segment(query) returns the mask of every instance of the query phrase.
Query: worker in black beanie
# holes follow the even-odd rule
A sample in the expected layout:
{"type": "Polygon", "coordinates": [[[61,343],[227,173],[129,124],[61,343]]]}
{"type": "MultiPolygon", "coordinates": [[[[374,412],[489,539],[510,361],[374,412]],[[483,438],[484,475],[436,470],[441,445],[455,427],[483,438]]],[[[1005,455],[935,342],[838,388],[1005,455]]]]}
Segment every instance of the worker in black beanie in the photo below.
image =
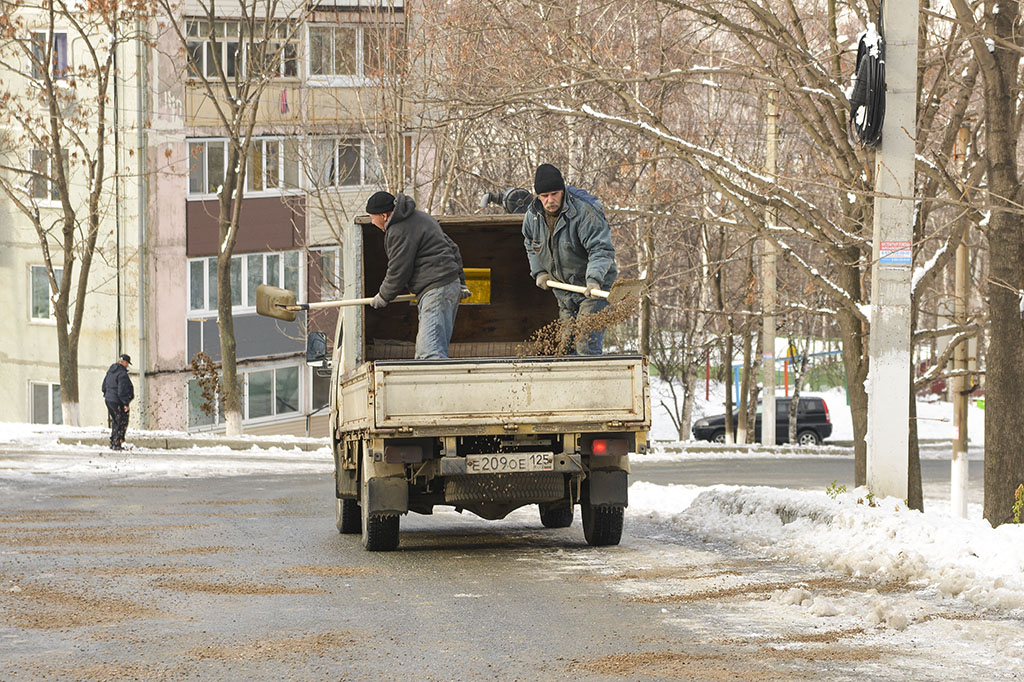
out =
{"type": "MultiPolygon", "coordinates": [[[[609,227],[599,201],[588,193],[566,185],[561,171],[552,164],[542,163],[535,171],[534,186],[537,196],[528,209],[524,218],[522,230],[531,273],[538,287],[552,290],[559,304],[559,318],[568,323],[575,322],[578,318],[598,312],[608,306],[607,299],[592,295],[593,289],[608,290],[617,277],[617,267],[609,227]],[[550,280],[586,287],[583,294],[548,287],[550,280]]],[[[573,351],[581,355],[602,354],[604,331],[576,335],[573,351]]]]}
{"type": "Polygon", "coordinates": [[[418,328],[415,350],[415,359],[447,358],[459,301],[472,295],[466,286],[460,250],[456,244],[445,234],[436,220],[416,207],[413,199],[403,194],[394,195],[379,190],[369,198],[365,207],[373,224],[384,232],[384,245],[388,260],[387,272],[371,304],[374,309],[382,309],[397,296],[412,291],[418,298],[418,328]]]}

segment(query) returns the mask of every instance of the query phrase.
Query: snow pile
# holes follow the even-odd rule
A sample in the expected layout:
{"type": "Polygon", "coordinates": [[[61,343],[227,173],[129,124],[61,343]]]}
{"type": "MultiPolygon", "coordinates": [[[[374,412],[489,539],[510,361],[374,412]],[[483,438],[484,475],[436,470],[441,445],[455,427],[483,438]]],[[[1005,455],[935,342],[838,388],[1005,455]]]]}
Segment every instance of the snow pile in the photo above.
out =
{"type": "Polygon", "coordinates": [[[994,529],[986,522],[912,511],[894,497],[871,501],[866,488],[839,494],[832,500],[824,493],[757,487],[714,486],[709,488],[690,486],[661,486],[637,481],[630,488],[630,514],[638,513],[709,542],[724,541],[763,556],[809,564],[882,583],[906,583],[932,588],[944,596],[959,597],[986,608],[1013,610],[1024,609],[1024,526],[1007,524],[994,529]]]}

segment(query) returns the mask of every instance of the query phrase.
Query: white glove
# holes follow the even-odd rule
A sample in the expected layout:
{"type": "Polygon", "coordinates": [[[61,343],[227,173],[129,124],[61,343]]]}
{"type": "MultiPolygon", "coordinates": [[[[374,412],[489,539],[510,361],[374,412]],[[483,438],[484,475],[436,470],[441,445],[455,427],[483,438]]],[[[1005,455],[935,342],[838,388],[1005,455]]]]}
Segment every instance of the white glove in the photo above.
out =
{"type": "Polygon", "coordinates": [[[536,278],[536,286],[544,290],[550,289],[547,283],[551,278],[549,274],[545,273],[539,273],[536,278]]]}
{"type": "Polygon", "coordinates": [[[473,294],[469,288],[465,286],[463,286],[460,292],[460,301],[470,298],[473,294]]]}
{"type": "Polygon", "coordinates": [[[588,280],[586,288],[584,292],[584,296],[588,298],[593,298],[595,297],[592,291],[600,288],[600,284],[594,281],[588,280]]]}
{"type": "Polygon", "coordinates": [[[379,293],[377,293],[371,302],[371,306],[375,309],[381,309],[385,307],[388,303],[383,299],[379,293]]]}

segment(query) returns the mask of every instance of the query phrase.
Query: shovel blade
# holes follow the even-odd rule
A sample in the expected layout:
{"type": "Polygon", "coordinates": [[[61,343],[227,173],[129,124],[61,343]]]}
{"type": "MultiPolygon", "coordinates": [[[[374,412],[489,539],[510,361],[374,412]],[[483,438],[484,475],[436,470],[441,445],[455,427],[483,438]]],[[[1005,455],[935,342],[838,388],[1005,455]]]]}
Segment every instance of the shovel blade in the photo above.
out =
{"type": "Polygon", "coordinates": [[[619,279],[614,282],[609,291],[608,298],[609,303],[614,304],[630,297],[639,297],[643,290],[645,281],[640,279],[619,279]]]}
{"type": "Polygon", "coordinates": [[[295,311],[286,310],[283,306],[290,306],[296,304],[296,297],[294,293],[288,290],[264,284],[257,286],[257,314],[290,322],[296,319],[295,311]]]}

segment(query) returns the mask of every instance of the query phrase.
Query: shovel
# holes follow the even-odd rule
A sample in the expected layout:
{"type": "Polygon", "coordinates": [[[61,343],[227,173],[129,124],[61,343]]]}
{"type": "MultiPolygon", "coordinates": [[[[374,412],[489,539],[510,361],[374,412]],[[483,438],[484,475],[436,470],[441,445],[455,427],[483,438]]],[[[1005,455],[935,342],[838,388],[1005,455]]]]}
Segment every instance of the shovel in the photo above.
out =
{"type": "MultiPolygon", "coordinates": [[[[631,296],[639,296],[642,292],[646,280],[634,279],[619,279],[614,282],[609,291],[591,289],[591,295],[607,299],[610,304],[615,304],[631,296]]],[[[546,284],[549,287],[582,294],[586,292],[586,287],[561,282],[549,279],[546,284]]]]}
{"type": "MultiPolygon", "coordinates": [[[[257,310],[258,314],[290,322],[295,320],[297,311],[326,308],[361,305],[368,305],[373,301],[373,297],[309,303],[296,303],[296,296],[294,292],[269,285],[262,284],[257,287],[257,310]]],[[[416,296],[411,293],[394,297],[393,302],[415,300],[416,296]]]]}

